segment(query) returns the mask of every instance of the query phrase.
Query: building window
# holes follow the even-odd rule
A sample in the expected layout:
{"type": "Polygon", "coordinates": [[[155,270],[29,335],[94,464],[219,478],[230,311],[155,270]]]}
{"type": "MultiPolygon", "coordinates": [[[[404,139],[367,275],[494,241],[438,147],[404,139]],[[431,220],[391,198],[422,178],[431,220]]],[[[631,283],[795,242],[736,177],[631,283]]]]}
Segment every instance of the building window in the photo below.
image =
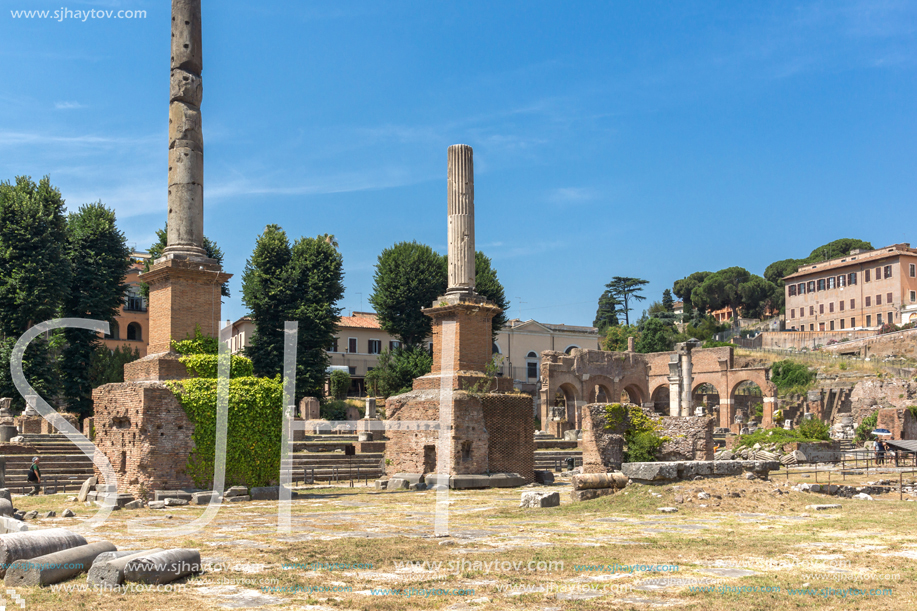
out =
{"type": "Polygon", "coordinates": [[[890,305],[892,304],[893,300],[893,294],[891,293],[887,293],[886,299],[886,303],[890,305]]]}
{"type": "Polygon", "coordinates": [[[868,327],[872,326],[871,321],[871,315],[866,315],[866,327],[868,327]]]}
{"type": "Polygon", "coordinates": [[[835,281],[835,277],[832,276],[827,279],[827,287],[828,289],[832,289],[836,288],[835,281]]]}
{"type": "Polygon", "coordinates": [[[910,291],[910,300],[912,303],[917,302],[917,291],[910,291]]]}
{"type": "Polygon", "coordinates": [[[109,327],[110,333],[105,335],[105,339],[112,339],[116,340],[120,339],[119,331],[120,331],[118,323],[115,321],[111,322],[109,327]]]}
{"type": "Polygon", "coordinates": [[[894,322],[894,313],[895,312],[891,311],[889,313],[888,311],[888,316],[887,320],[889,324],[893,324],[894,322]]]}
{"type": "Polygon", "coordinates": [[[800,283],[796,285],[797,287],[797,291],[799,295],[802,295],[806,293],[806,284],[804,283],[800,283]]]}
{"type": "Polygon", "coordinates": [[[789,285],[788,288],[788,295],[791,297],[796,296],[797,292],[796,285],[789,285]]]}
{"type": "Polygon", "coordinates": [[[825,331],[825,324],[824,322],[820,322],[819,325],[819,331],[825,331]]]}
{"type": "Polygon", "coordinates": [[[814,306],[809,306],[809,314],[810,316],[814,316],[815,315],[814,306]]]}
{"type": "Polygon", "coordinates": [[[335,338],[332,342],[331,346],[329,348],[329,352],[333,352],[334,353],[338,352],[338,338],[335,338]]]}
{"type": "Polygon", "coordinates": [[[814,324],[810,323],[810,327],[809,329],[810,331],[814,331],[814,324]]]}
{"type": "Polygon", "coordinates": [[[832,303],[829,303],[829,313],[833,313],[834,311],[834,302],[830,302],[832,303]]]}
{"type": "Polygon", "coordinates": [[[368,354],[381,354],[381,340],[375,339],[369,339],[368,342],[368,354]]]}
{"type": "Polygon", "coordinates": [[[142,333],[141,326],[137,322],[133,322],[128,325],[127,330],[127,340],[134,341],[142,341],[142,333]]]}
{"type": "Polygon", "coordinates": [[[356,366],[348,366],[349,375],[354,376],[356,375],[356,366]]]}
{"type": "Polygon", "coordinates": [[[917,264],[910,264],[909,267],[909,272],[910,277],[917,277],[917,264]]]}
{"type": "Polygon", "coordinates": [[[842,288],[846,286],[846,276],[842,274],[837,277],[837,284],[839,288],[842,288]]]}
{"type": "Polygon", "coordinates": [[[815,286],[816,286],[814,281],[809,281],[807,284],[807,293],[811,293],[815,292],[815,286]]]}
{"type": "Polygon", "coordinates": [[[839,322],[840,329],[843,330],[845,327],[845,321],[844,319],[840,319],[839,322]]]}
{"type": "Polygon", "coordinates": [[[527,364],[527,379],[538,379],[538,363],[530,361],[527,364]]]}
{"type": "Polygon", "coordinates": [[[354,354],[358,352],[357,338],[348,338],[348,352],[354,354]]]}
{"type": "Polygon", "coordinates": [[[141,295],[139,286],[135,285],[129,285],[125,295],[124,311],[145,312],[147,309],[145,300],[141,295]]]}
{"type": "Polygon", "coordinates": [[[870,282],[870,273],[871,273],[869,269],[865,270],[864,271],[864,282],[870,282]]]}
{"type": "Polygon", "coordinates": [[[882,295],[880,294],[878,295],[876,295],[876,304],[877,306],[882,304],[882,295]]]}
{"type": "Polygon", "coordinates": [[[857,272],[853,272],[848,274],[848,284],[851,285],[856,285],[857,283],[857,272]]]}
{"type": "Polygon", "coordinates": [[[819,304],[819,314],[824,314],[824,304],[819,304]]]}
{"type": "Polygon", "coordinates": [[[855,317],[852,317],[850,320],[850,324],[851,328],[856,328],[855,317]]]}
{"type": "Polygon", "coordinates": [[[891,265],[887,265],[885,266],[884,267],[884,278],[891,278],[892,276],[892,267],[891,265]]]}
{"type": "Polygon", "coordinates": [[[855,309],[855,299],[851,299],[850,302],[850,309],[855,309]]]}
{"type": "Polygon", "coordinates": [[[820,279],[818,280],[817,281],[817,291],[821,291],[825,290],[826,286],[825,279],[820,279]]]}
{"type": "Polygon", "coordinates": [[[831,331],[834,331],[835,329],[835,322],[832,320],[830,323],[829,327],[831,331]]]}
{"type": "Polygon", "coordinates": [[[882,313],[878,313],[877,316],[877,325],[880,326],[883,324],[882,319],[882,313]]]}
{"type": "Polygon", "coordinates": [[[401,342],[397,340],[390,340],[389,343],[389,351],[392,352],[401,347],[401,342]]]}
{"type": "Polygon", "coordinates": [[[840,300],[839,303],[839,311],[843,312],[845,309],[845,302],[842,300],[840,300]]]}
{"type": "Polygon", "coordinates": [[[791,319],[795,319],[796,315],[795,317],[796,310],[795,309],[791,309],[791,319]]]}
{"type": "Polygon", "coordinates": [[[865,296],[865,307],[870,307],[871,305],[871,297],[867,296],[866,298],[865,296]]]}

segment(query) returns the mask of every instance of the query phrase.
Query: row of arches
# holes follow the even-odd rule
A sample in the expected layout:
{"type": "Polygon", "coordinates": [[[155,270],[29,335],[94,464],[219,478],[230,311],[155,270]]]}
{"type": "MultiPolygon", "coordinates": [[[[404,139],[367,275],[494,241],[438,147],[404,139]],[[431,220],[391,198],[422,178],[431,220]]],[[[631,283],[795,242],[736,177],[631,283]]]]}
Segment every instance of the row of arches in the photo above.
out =
{"type": "MultiPolygon", "coordinates": [[[[732,394],[732,405],[736,408],[745,410],[746,416],[752,416],[763,410],[764,397],[763,392],[758,384],[750,380],[744,380],[735,385],[732,394]]],[[[695,406],[704,405],[713,410],[717,410],[722,402],[719,391],[714,385],[708,382],[704,382],[697,385],[692,392],[692,399],[695,406]]],[[[669,386],[665,384],[657,387],[653,392],[651,400],[655,412],[664,415],[669,415],[669,386]]]]}
{"type": "Polygon", "coordinates": [[[119,324],[115,321],[115,322],[110,323],[110,333],[105,335],[105,339],[119,340],[124,339],[130,341],[143,341],[143,333],[142,326],[137,322],[132,322],[127,325],[125,338],[121,338],[121,332],[119,324]]]}

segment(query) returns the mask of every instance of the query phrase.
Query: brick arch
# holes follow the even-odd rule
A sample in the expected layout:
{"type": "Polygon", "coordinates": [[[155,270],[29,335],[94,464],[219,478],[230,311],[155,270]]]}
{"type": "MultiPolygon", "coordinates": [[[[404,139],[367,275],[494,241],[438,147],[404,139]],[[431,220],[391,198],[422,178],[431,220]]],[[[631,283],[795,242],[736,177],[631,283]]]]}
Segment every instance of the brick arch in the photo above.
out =
{"type": "Polygon", "coordinates": [[[641,404],[649,400],[648,381],[646,377],[639,377],[632,375],[627,375],[619,384],[619,389],[618,394],[629,389],[635,390],[638,395],[638,404],[641,404]]]}
{"type": "Polygon", "coordinates": [[[720,426],[730,427],[735,417],[735,393],[739,386],[746,382],[753,382],[761,389],[764,411],[761,426],[765,428],[773,427],[773,415],[776,398],[776,388],[768,378],[768,370],[761,369],[751,371],[745,374],[730,376],[729,382],[730,386],[728,397],[728,410],[721,410],[720,417],[720,426]]]}
{"type": "Polygon", "coordinates": [[[597,387],[602,387],[605,392],[606,398],[608,403],[613,403],[617,402],[617,395],[615,394],[616,384],[612,378],[602,375],[593,375],[588,380],[583,382],[586,391],[585,396],[588,403],[594,403],[598,402],[597,397],[597,387]]]}
{"type": "Polygon", "coordinates": [[[562,436],[564,430],[579,428],[577,424],[581,417],[579,413],[578,405],[582,404],[583,390],[583,384],[579,377],[571,373],[562,373],[550,376],[549,383],[542,390],[542,407],[541,411],[542,423],[542,429],[559,437],[562,436]],[[551,413],[556,395],[559,391],[563,392],[567,398],[567,407],[566,412],[567,424],[558,423],[551,420],[551,413]],[[567,395],[572,393],[572,400],[567,395]]]}
{"type": "Polygon", "coordinates": [[[670,412],[670,388],[668,383],[660,383],[655,386],[650,394],[648,400],[654,403],[654,411],[664,416],[669,416],[670,412]]]}

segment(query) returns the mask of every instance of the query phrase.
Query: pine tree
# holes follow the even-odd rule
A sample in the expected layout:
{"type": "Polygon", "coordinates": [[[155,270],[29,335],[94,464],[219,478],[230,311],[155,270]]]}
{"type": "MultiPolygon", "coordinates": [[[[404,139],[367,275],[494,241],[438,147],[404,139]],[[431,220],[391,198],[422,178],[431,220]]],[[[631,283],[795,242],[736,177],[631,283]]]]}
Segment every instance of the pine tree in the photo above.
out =
{"type": "Polygon", "coordinates": [[[498,279],[496,270],[492,266],[491,259],[478,250],[475,257],[476,271],[476,282],[475,291],[501,308],[503,312],[492,318],[492,338],[495,339],[507,321],[506,313],[511,303],[506,299],[504,288],[498,279]]]}

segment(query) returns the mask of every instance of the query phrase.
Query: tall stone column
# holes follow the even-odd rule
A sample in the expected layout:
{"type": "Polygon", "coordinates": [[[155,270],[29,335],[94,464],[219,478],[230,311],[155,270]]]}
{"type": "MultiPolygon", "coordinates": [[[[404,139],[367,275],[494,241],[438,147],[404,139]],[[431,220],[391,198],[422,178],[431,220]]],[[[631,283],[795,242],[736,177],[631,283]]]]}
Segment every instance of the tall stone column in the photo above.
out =
{"type": "Polygon", "coordinates": [[[179,254],[195,258],[206,258],[203,244],[203,143],[201,113],[202,89],[202,57],[201,0],[172,0],[169,135],[168,203],[168,241],[164,254],[179,254]]]}
{"type": "Polygon", "coordinates": [[[682,361],[682,387],[683,397],[680,415],[684,417],[693,416],[693,375],[691,357],[691,347],[686,344],[681,355],[682,361]]]}
{"type": "Polygon", "coordinates": [[[448,174],[447,179],[448,199],[448,284],[447,293],[473,293],[475,286],[475,248],[474,201],[473,149],[467,145],[459,144],[448,147],[448,174]]]}
{"type": "Polygon", "coordinates": [[[682,397],[681,390],[681,373],[678,353],[670,356],[668,383],[669,381],[669,416],[676,417],[681,415],[681,401],[682,397]]]}

